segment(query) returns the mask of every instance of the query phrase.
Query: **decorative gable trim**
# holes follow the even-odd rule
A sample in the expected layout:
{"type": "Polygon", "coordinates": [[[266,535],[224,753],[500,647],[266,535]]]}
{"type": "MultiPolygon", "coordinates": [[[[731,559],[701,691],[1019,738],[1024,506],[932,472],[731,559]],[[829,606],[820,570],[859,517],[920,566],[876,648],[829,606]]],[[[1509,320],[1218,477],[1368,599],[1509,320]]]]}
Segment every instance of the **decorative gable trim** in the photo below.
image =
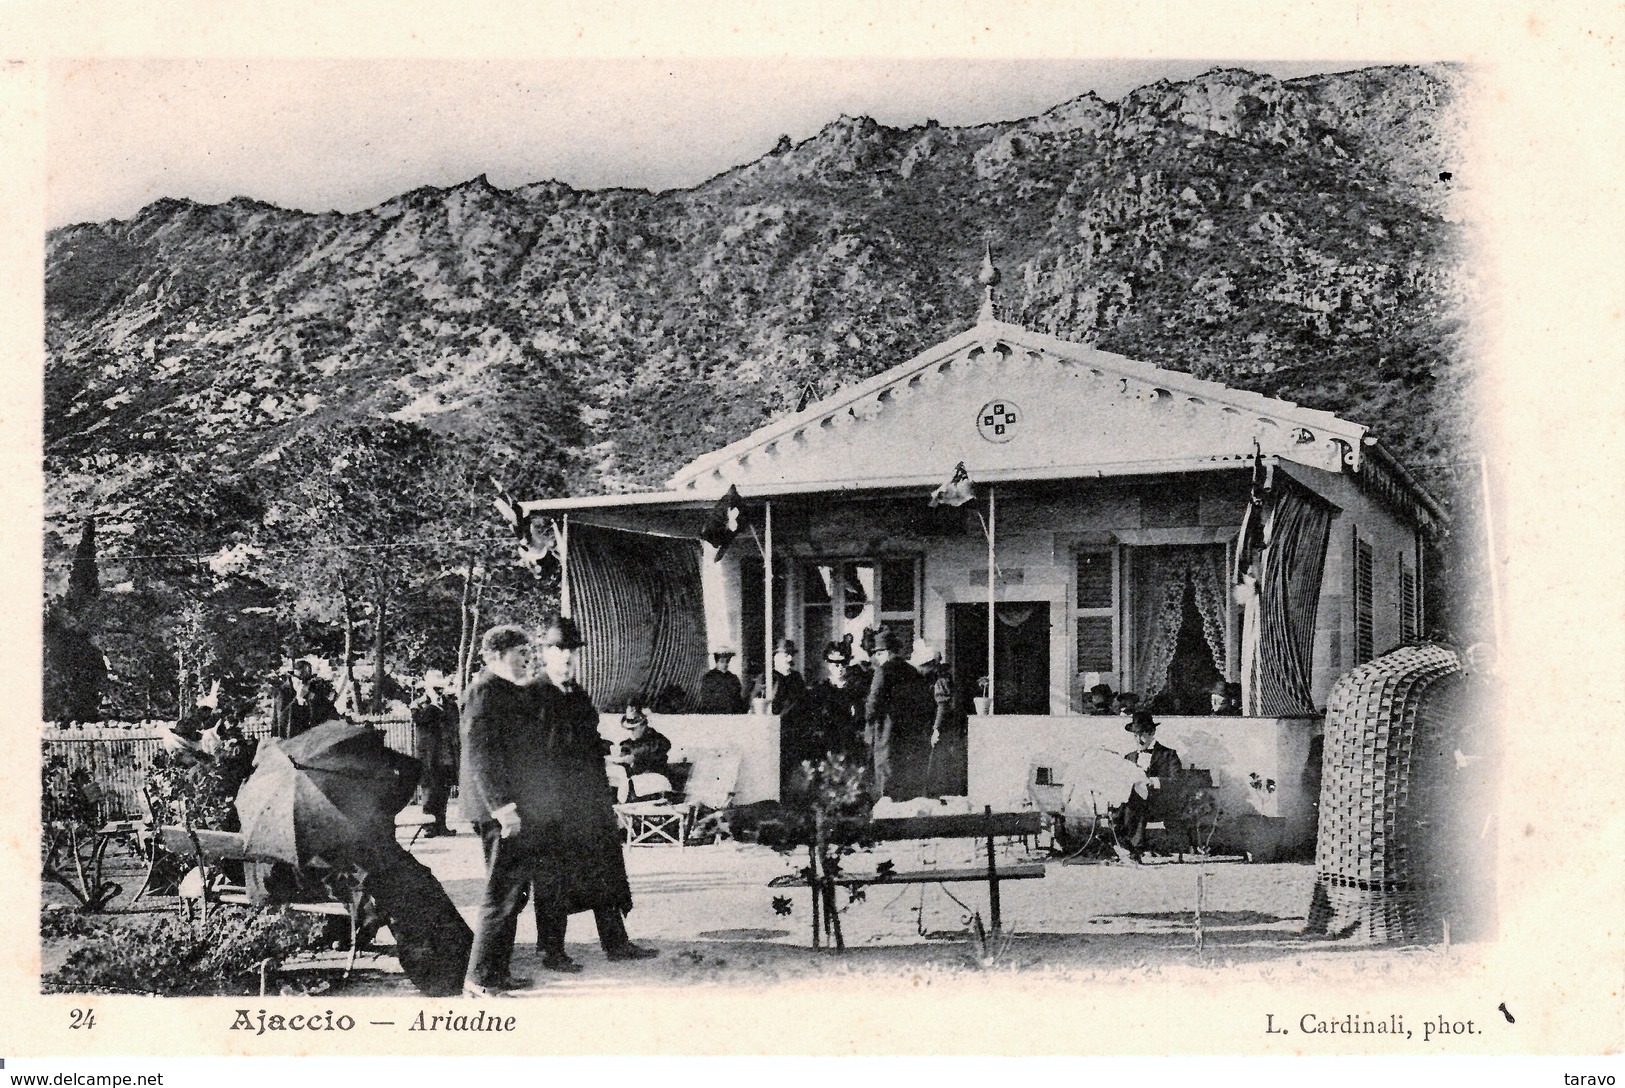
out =
{"type": "MultiPolygon", "coordinates": [[[[930,386],[991,363],[1004,369],[1043,364],[1046,359],[1080,367],[1080,373],[1105,391],[1153,405],[1190,410],[1212,408],[1245,419],[1269,453],[1293,459],[1293,448],[1302,447],[1304,463],[1341,463],[1348,471],[1359,472],[1366,428],[1328,413],[1195,377],[997,321],[985,321],[856,386],[839,391],[786,418],[767,425],[740,440],[688,463],[670,479],[673,492],[696,496],[720,494],[758,453],[770,457],[794,451],[811,437],[831,433],[872,419],[930,386]]],[[[1235,457],[1234,450],[1213,450],[1214,459],[1235,457]]]]}

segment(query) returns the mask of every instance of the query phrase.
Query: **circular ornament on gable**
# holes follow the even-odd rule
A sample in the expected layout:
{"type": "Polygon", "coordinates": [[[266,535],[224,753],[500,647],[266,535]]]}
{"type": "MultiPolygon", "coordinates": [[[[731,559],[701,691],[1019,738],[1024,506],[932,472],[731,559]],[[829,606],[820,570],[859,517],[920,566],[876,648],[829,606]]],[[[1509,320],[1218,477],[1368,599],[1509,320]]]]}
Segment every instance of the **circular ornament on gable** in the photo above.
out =
{"type": "Polygon", "coordinates": [[[1011,440],[1024,415],[1014,402],[1000,399],[988,402],[977,413],[977,431],[982,438],[992,443],[1004,443],[1011,440]]]}

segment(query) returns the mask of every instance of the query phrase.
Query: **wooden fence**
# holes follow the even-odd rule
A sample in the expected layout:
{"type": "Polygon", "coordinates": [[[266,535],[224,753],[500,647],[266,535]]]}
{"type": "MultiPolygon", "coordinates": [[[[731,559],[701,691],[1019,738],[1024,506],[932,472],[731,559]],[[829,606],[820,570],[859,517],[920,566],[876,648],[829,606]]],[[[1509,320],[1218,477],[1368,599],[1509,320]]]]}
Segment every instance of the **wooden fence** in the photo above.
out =
{"type": "MultiPolygon", "coordinates": [[[[69,776],[82,769],[101,794],[104,815],[111,817],[141,813],[140,796],[153,756],[162,748],[161,734],[173,724],[168,722],[149,721],[145,722],[60,725],[45,723],[42,734],[42,761],[60,758],[69,776]]],[[[415,735],[409,719],[403,718],[356,719],[384,731],[386,746],[415,757],[415,735]]],[[[269,735],[269,723],[248,724],[243,731],[252,739],[269,735]]]]}

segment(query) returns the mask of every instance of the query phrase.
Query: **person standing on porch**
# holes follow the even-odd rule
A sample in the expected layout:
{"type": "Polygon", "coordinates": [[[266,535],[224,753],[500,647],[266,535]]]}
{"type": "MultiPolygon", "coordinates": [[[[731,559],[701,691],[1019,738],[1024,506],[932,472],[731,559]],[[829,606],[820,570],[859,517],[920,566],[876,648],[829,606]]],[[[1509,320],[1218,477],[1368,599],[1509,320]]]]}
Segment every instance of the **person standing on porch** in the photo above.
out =
{"type": "Polygon", "coordinates": [[[921,716],[918,707],[917,690],[920,680],[918,672],[898,654],[899,640],[889,629],[883,627],[875,633],[873,648],[874,675],[865,704],[865,741],[869,749],[871,772],[870,794],[874,801],[882,798],[905,799],[916,794],[899,797],[896,791],[914,788],[916,776],[905,773],[901,782],[893,782],[894,771],[892,745],[895,734],[910,751],[921,716]]]}
{"type": "Polygon", "coordinates": [[[808,759],[816,762],[829,753],[852,754],[858,751],[861,732],[860,717],[867,691],[856,686],[850,666],[851,656],[850,640],[828,643],[824,656],[826,671],[825,678],[811,686],[808,692],[809,713],[812,720],[808,759]]]}
{"type": "Polygon", "coordinates": [[[739,678],[730,670],[729,665],[735,655],[731,647],[722,644],[712,649],[714,666],[703,675],[700,685],[696,712],[704,714],[741,714],[746,712],[747,705],[739,678]]]}
{"type": "Polygon", "coordinates": [[[941,651],[926,642],[917,646],[911,661],[930,695],[931,727],[924,783],[924,796],[963,796],[966,791],[964,770],[968,723],[958,705],[952,682],[944,667],[941,651]]]}
{"type": "Polygon", "coordinates": [[[605,764],[609,745],[598,734],[599,714],[577,679],[579,650],[585,643],[576,624],[570,618],[553,618],[537,640],[543,676],[535,684],[533,705],[540,742],[532,757],[538,762],[542,798],[533,881],[538,942],[544,968],[573,974],[583,968],[564,951],[569,914],[590,910],[594,913],[600,945],[610,961],[635,960],[656,956],[658,951],[637,946],[629,938],[622,918],[633,906],[605,764]]]}
{"type": "Polygon", "coordinates": [[[787,796],[798,788],[796,780],[801,764],[806,761],[816,762],[823,757],[824,751],[818,723],[805,681],[793,665],[797,648],[793,640],[783,638],[778,644],[773,659],[773,694],[769,710],[780,720],[781,796],[787,796]]]}

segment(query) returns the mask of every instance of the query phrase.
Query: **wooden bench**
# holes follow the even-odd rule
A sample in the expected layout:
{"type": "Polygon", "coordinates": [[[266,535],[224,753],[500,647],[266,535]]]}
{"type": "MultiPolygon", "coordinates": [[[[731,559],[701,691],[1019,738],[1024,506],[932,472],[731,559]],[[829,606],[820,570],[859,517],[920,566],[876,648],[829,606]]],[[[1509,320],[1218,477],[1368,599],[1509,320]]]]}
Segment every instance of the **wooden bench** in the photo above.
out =
{"type": "MultiPolygon", "coordinates": [[[[200,920],[206,922],[209,902],[253,906],[243,886],[228,882],[219,869],[223,861],[260,862],[277,860],[258,857],[248,851],[244,837],[238,833],[171,825],[159,827],[159,841],[164,849],[179,856],[194,858],[195,870],[182,881],[179,892],[183,911],[190,917],[189,903],[195,900],[199,905],[200,920]]],[[[350,924],[350,950],[345,970],[346,976],[353,971],[358,951],[359,922],[357,906],[329,899],[277,904],[302,913],[346,917],[350,924]]]]}
{"type": "MultiPolygon", "coordinates": [[[[863,839],[877,843],[934,839],[986,839],[986,864],[964,869],[924,869],[900,872],[878,870],[874,873],[821,876],[811,880],[801,874],[781,876],[770,882],[771,887],[819,887],[814,890],[814,947],[818,944],[817,916],[819,896],[836,886],[847,887],[888,884],[987,882],[991,927],[994,933],[1002,929],[1000,883],[1007,880],[1042,879],[1046,874],[1042,861],[1022,862],[1000,866],[996,861],[995,839],[1033,837],[1041,830],[1041,812],[993,813],[989,805],[982,814],[970,814],[876,819],[863,827],[863,839]]],[[[837,948],[845,947],[838,923],[833,928],[837,948]]],[[[826,898],[826,913],[832,899],[826,898]]]]}

